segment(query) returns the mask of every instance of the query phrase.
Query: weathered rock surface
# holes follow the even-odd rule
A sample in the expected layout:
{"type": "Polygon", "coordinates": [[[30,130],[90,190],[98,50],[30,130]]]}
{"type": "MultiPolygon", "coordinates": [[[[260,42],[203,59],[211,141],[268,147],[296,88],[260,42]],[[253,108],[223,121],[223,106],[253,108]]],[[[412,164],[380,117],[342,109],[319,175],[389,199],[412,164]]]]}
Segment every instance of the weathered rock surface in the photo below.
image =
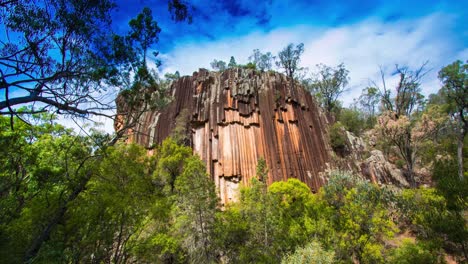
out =
{"type": "Polygon", "coordinates": [[[385,157],[383,153],[379,150],[372,150],[370,153],[370,157],[365,160],[362,164],[362,174],[373,181],[375,183],[381,184],[384,183],[392,183],[398,186],[402,186],[409,187],[409,183],[405,178],[401,169],[398,169],[395,165],[390,163],[385,157]]]}
{"type": "Polygon", "coordinates": [[[300,179],[315,191],[326,182],[322,175],[329,161],[329,147],[327,142],[326,129],[327,119],[310,94],[297,84],[293,85],[283,74],[268,72],[259,72],[243,69],[230,69],[223,72],[211,72],[202,69],[191,76],[182,77],[173,84],[171,89],[174,100],[161,112],[147,112],[142,115],[138,124],[133,130],[131,140],[145,146],[150,146],[162,142],[175,127],[175,120],[185,108],[190,114],[189,120],[191,144],[194,150],[205,162],[210,175],[215,182],[223,203],[236,199],[240,184],[249,184],[251,178],[255,177],[258,158],[265,158],[269,170],[267,184],[292,177],[300,179]]]}
{"type": "Polygon", "coordinates": [[[346,141],[348,152],[349,152],[345,160],[346,169],[352,171],[359,173],[365,178],[376,184],[393,184],[397,186],[402,186],[409,187],[409,183],[405,178],[402,170],[398,168],[393,164],[388,161],[382,151],[374,149],[371,151],[362,138],[358,137],[347,131],[346,132],[346,141]]]}

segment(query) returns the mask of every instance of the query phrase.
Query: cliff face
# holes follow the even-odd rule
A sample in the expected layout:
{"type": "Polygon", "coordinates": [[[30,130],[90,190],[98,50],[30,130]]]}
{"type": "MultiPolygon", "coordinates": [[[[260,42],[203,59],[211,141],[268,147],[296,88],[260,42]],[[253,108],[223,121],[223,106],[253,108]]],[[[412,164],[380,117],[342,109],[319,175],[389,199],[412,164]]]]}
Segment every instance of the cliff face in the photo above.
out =
{"type": "Polygon", "coordinates": [[[236,199],[240,184],[249,184],[251,178],[255,177],[257,161],[261,157],[265,159],[269,170],[267,184],[293,177],[302,180],[315,191],[324,183],[323,172],[329,159],[329,148],[326,142],[326,118],[310,94],[297,84],[293,86],[284,75],[276,73],[261,73],[243,69],[231,69],[220,73],[201,70],[190,76],[182,77],[171,86],[174,99],[162,112],[147,112],[142,115],[139,123],[133,130],[130,140],[145,146],[150,146],[165,139],[175,127],[175,120],[184,110],[188,111],[189,141],[194,150],[206,163],[207,168],[218,189],[223,204],[236,199]]]}

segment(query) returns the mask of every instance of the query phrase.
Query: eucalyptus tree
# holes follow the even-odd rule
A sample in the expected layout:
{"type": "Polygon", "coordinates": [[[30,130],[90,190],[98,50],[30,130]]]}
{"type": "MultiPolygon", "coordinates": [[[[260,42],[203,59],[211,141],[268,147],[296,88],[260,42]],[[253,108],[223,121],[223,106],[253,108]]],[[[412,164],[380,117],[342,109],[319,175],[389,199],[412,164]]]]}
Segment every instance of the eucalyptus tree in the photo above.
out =
{"type": "Polygon", "coordinates": [[[258,69],[262,71],[268,70],[272,70],[272,67],[274,63],[275,58],[272,54],[271,52],[262,53],[259,49],[254,49],[252,54],[253,55],[249,56],[249,61],[255,64],[258,69]]]}
{"type": "MultiPolygon", "coordinates": [[[[0,23],[3,33],[0,39],[0,91],[3,95],[0,99],[0,114],[20,117],[17,110],[19,106],[30,106],[22,115],[48,111],[81,117],[96,115],[114,117],[108,110],[115,110],[115,94],[121,87],[128,88],[132,87],[131,74],[138,74],[146,62],[146,53],[158,40],[159,28],[152,18],[150,9],[145,8],[139,16],[130,22],[131,32],[126,36],[117,35],[112,31],[111,13],[117,6],[114,0],[93,1],[81,0],[13,0],[0,3],[0,23]]],[[[183,1],[169,0],[169,9],[174,15],[174,20],[181,21],[189,18],[188,7],[183,1]]]]}
{"type": "Polygon", "coordinates": [[[292,80],[296,77],[296,73],[301,69],[299,65],[301,57],[304,51],[304,44],[302,43],[295,45],[291,43],[278,53],[278,61],[276,61],[276,65],[284,70],[287,76],[292,80]]]}
{"type": "Polygon", "coordinates": [[[457,129],[458,135],[457,140],[458,144],[457,148],[458,168],[458,175],[461,181],[464,177],[463,148],[465,138],[468,131],[468,121],[466,115],[468,111],[468,66],[467,62],[463,63],[462,61],[458,60],[440,70],[438,75],[443,84],[443,93],[449,106],[450,113],[457,121],[457,129]]]}
{"type": "Polygon", "coordinates": [[[339,97],[342,93],[346,91],[346,87],[349,81],[349,76],[348,78],[349,71],[345,67],[343,63],[341,63],[335,68],[322,64],[317,65],[318,71],[315,75],[315,77],[312,82],[311,87],[312,90],[316,95],[325,109],[330,112],[337,107],[337,101],[339,97]]]}

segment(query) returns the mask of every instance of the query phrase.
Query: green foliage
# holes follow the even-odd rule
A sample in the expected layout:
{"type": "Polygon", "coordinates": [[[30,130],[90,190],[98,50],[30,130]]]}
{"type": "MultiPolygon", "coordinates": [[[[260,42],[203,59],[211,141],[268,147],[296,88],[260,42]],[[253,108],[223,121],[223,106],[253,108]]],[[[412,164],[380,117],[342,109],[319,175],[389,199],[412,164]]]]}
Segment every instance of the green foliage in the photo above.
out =
{"type": "Polygon", "coordinates": [[[272,68],[274,61],[275,57],[270,53],[272,52],[261,53],[259,49],[255,49],[254,48],[253,53],[249,58],[249,62],[250,61],[246,66],[252,65],[249,67],[257,68],[261,71],[267,71],[272,70],[272,68]]]}
{"type": "Polygon", "coordinates": [[[171,136],[178,144],[183,145],[188,145],[189,143],[189,135],[188,126],[190,119],[190,114],[186,108],[185,108],[181,110],[176,118],[175,122],[175,126],[174,128],[171,132],[171,136]]]}
{"type": "Polygon", "coordinates": [[[366,121],[363,116],[362,112],[356,109],[348,108],[342,108],[339,114],[337,120],[343,125],[346,130],[351,132],[358,136],[360,135],[362,131],[366,128],[366,121]]]}
{"type": "Polygon", "coordinates": [[[405,165],[405,161],[401,159],[397,159],[399,160],[396,160],[395,165],[398,167],[396,168],[403,169],[405,165]]]}
{"type": "Polygon", "coordinates": [[[222,71],[226,70],[227,66],[226,68],[226,62],[222,61],[223,60],[218,60],[214,59],[210,64],[210,66],[211,66],[213,70],[218,71],[222,71]]]}
{"type": "Polygon", "coordinates": [[[348,84],[349,78],[348,76],[349,72],[345,67],[343,63],[341,63],[334,68],[321,64],[317,64],[318,72],[315,76],[313,80],[310,88],[311,90],[319,100],[321,104],[328,112],[332,112],[335,107],[336,107],[338,98],[345,90],[346,85],[348,84]]]}
{"type": "Polygon", "coordinates": [[[390,263],[399,264],[431,264],[446,263],[441,260],[440,256],[434,253],[431,248],[424,244],[419,242],[413,242],[408,239],[404,239],[402,245],[392,251],[390,255],[390,263]]]}
{"type": "Polygon", "coordinates": [[[251,62],[248,63],[244,65],[237,65],[240,67],[244,69],[250,69],[255,71],[256,69],[257,71],[257,68],[255,64],[251,62]]]}
{"type": "Polygon", "coordinates": [[[329,135],[330,139],[330,143],[333,149],[337,152],[342,153],[345,151],[346,145],[346,135],[345,128],[342,124],[342,123],[338,121],[330,127],[329,135]]]}
{"type": "Polygon", "coordinates": [[[458,144],[457,149],[458,171],[459,180],[462,181],[465,177],[465,165],[463,161],[464,157],[464,143],[468,130],[468,121],[466,117],[468,110],[468,64],[459,60],[443,68],[439,72],[439,78],[443,83],[444,85],[442,89],[447,108],[452,117],[456,118],[456,125],[454,129],[456,131],[458,144]]]}
{"type": "MultiPolygon", "coordinates": [[[[158,25],[156,21],[153,20],[151,8],[145,7],[140,14],[138,14],[136,18],[129,21],[129,23],[131,30],[129,34],[129,40],[139,43],[139,47],[142,58],[143,66],[146,67],[146,59],[147,51],[154,42],[155,44],[158,40],[158,36],[161,30],[158,25]]],[[[157,65],[158,67],[160,63],[158,61],[157,65]]]]}
{"type": "MultiPolygon", "coordinates": [[[[441,194],[438,190],[431,188],[419,188],[421,189],[407,190],[403,191],[400,198],[400,207],[402,211],[403,218],[411,223],[411,227],[420,239],[431,243],[434,250],[440,250],[441,247],[448,248],[457,255],[466,257],[467,236],[468,232],[463,214],[466,209],[466,194],[450,194],[447,198],[455,198],[449,202],[441,194]]],[[[452,173],[455,178],[457,173],[452,173]]],[[[461,189],[466,188],[466,186],[459,188],[461,189]]]]}
{"type": "Polygon", "coordinates": [[[263,158],[259,158],[257,165],[256,172],[257,179],[262,182],[266,183],[268,175],[268,170],[265,159],[263,158]]]}
{"type": "Polygon", "coordinates": [[[163,187],[165,193],[174,194],[176,179],[182,172],[185,164],[185,160],[192,155],[192,150],[188,147],[179,145],[171,138],[167,138],[162,144],[160,148],[157,153],[157,160],[158,160],[155,172],[154,177],[158,185],[163,187]]]}
{"type": "Polygon", "coordinates": [[[367,118],[366,122],[368,127],[371,128],[375,125],[376,121],[375,117],[376,111],[376,107],[380,101],[381,99],[381,95],[379,90],[375,87],[367,87],[362,90],[362,93],[359,98],[358,101],[367,116],[367,118]]]}
{"type": "Polygon", "coordinates": [[[335,247],[336,257],[344,262],[356,260],[360,263],[384,263],[384,255],[385,251],[384,244],[385,239],[391,238],[397,230],[395,224],[391,219],[387,208],[392,196],[389,192],[370,183],[357,179],[352,176],[341,173],[336,173],[331,176],[329,183],[321,190],[324,199],[334,209],[331,218],[331,223],[337,234],[333,238],[335,247]]]}
{"type": "Polygon", "coordinates": [[[444,85],[443,88],[447,99],[446,102],[450,104],[453,113],[461,113],[461,115],[466,114],[468,106],[468,88],[467,90],[468,82],[468,64],[458,60],[451,64],[446,66],[440,70],[438,76],[444,85]]]}
{"type": "Polygon", "coordinates": [[[181,239],[182,245],[186,250],[191,263],[209,263],[214,261],[215,255],[213,245],[213,234],[215,215],[218,202],[214,184],[206,173],[206,169],[202,161],[197,156],[190,156],[184,162],[184,169],[177,179],[175,183],[176,192],[174,212],[175,221],[174,226],[174,234],[181,239]]]}
{"type": "Polygon", "coordinates": [[[13,131],[8,120],[2,116],[0,120],[0,133],[1,157],[0,186],[2,194],[0,198],[0,235],[2,243],[0,245],[0,260],[4,263],[16,263],[31,259],[37,255],[38,251],[50,233],[46,227],[56,227],[59,220],[63,219],[63,212],[76,197],[75,193],[81,191],[95,165],[95,159],[92,154],[92,138],[87,138],[76,136],[69,130],[55,124],[53,120],[48,122],[42,119],[47,116],[37,116],[38,126],[30,126],[20,121],[13,131]]]}
{"type": "Polygon", "coordinates": [[[166,73],[164,76],[167,80],[172,81],[178,80],[180,78],[180,74],[179,71],[174,72],[176,73],[166,73]]]}
{"type": "Polygon", "coordinates": [[[87,190],[74,201],[67,214],[68,220],[63,228],[59,230],[51,239],[50,243],[57,244],[61,243],[69,245],[67,249],[69,258],[81,262],[103,261],[110,260],[117,262],[125,260],[138,240],[138,236],[142,232],[143,224],[154,197],[151,173],[150,168],[154,167],[153,159],[147,156],[145,149],[136,145],[117,145],[107,149],[104,158],[100,163],[95,176],[87,183],[87,190]],[[91,246],[98,241],[97,245],[91,246]],[[64,236],[67,240],[62,240],[64,236]]]}
{"type": "Polygon", "coordinates": [[[233,68],[237,67],[237,64],[235,59],[232,55],[231,57],[228,65],[228,68],[233,68]]]}
{"type": "Polygon", "coordinates": [[[296,77],[297,72],[303,69],[299,67],[300,58],[304,50],[304,45],[305,44],[301,43],[295,46],[291,43],[278,53],[278,61],[276,61],[276,65],[284,70],[287,76],[292,80],[296,77]]]}
{"type": "Polygon", "coordinates": [[[312,242],[303,247],[299,248],[292,254],[288,255],[282,260],[281,264],[307,264],[311,263],[320,264],[330,264],[335,263],[334,258],[334,252],[330,251],[324,250],[320,243],[316,241],[312,241],[312,242]]]}

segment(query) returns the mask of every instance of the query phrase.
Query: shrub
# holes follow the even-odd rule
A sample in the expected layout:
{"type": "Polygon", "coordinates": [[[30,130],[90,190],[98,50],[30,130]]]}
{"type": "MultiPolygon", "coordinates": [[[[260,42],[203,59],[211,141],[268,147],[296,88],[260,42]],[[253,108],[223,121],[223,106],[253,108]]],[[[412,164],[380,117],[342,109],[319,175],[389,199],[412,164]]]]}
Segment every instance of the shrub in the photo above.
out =
{"type": "Polygon", "coordinates": [[[362,113],[358,110],[346,108],[342,108],[337,119],[341,122],[345,129],[355,134],[356,135],[360,135],[363,130],[364,130],[366,125],[366,121],[363,117],[362,113]]]}
{"type": "Polygon", "coordinates": [[[337,122],[331,126],[329,135],[330,137],[330,142],[333,149],[337,152],[343,152],[346,148],[346,134],[345,129],[341,122],[337,122]]]}
{"type": "Polygon", "coordinates": [[[425,245],[419,242],[413,242],[409,239],[405,239],[402,245],[391,252],[390,259],[389,263],[402,264],[418,264],[445,263],[439,259],[438,254],[436,253],[425,245]]]}
{"type": "Polygon", "coordinates": [[[281,264],[306,264],[310,263],[323,264],[329,264],[334,263],[334,255],[335,255],[333,251],[328,251],[323,248],[320,243],[316,241],[313,241],[302,248],[298,248],[293,254],[288,255],[282,260],[281,264]]]}

